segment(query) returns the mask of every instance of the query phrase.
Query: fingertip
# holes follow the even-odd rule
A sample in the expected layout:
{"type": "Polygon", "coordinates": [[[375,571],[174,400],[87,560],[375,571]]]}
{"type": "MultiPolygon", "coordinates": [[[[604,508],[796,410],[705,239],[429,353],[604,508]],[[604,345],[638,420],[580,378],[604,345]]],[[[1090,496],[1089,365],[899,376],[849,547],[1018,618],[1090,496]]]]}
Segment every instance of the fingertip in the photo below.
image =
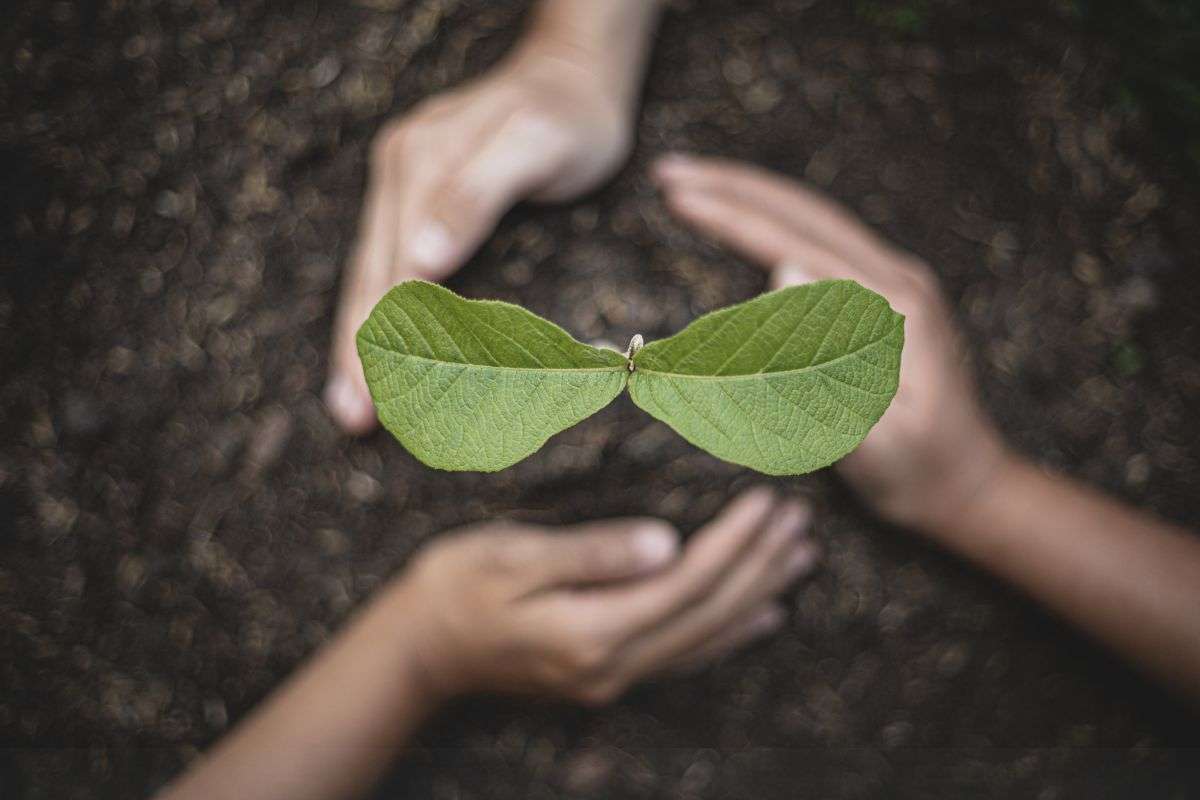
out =
{"type": "Polygon", "coordinates": [[[765,510],[773,506],[777,498],[777,493],[772,487],[765,485],[757,485],[743,491],[734,499],[735,503],[751,508],[765,510]]]}
{"type": "Polygon", "coordinates": [[[785,569],[791,577],[796,578],[807,574],[813,571],[819,561],[820,549],[816,542],[806,541],[796,546],[790,555],[785,569]]]}
{"type": "Polygon", "coordinates": [[[752,636],[758,636],[765,635],[774,631],[781,627],[787,615],[781,605],[774,603],[759,610],[751,619],[748,626],[752,636]]]}
{"type": "Polygon", "coordinates": [[[324,401],[331,415],[342,430],[352,435],[361,435],[373,429],[377,421],[375,410],[369,395],[357,389],[350,380],[343,376],[337,376],[331,379],[324,392],[324,401]]]}
{"type": "Polygon", "coordinates": [[[813,519],[813,508],[811,503],[807,498],[799,497],[794,497],[788,501],[788,505],[794,509],[793,528],[794,532],[798,535],[805,535],[811,526],[813,519]]]}
{"type": "Polygon", "coordinates": [[[679,151],[672,151],[658,158],[652,166],[652,176],[657,182],[665,183],[686,178],[694,174],[696,159],[690,155],[679,151]]]}
{"type": "Polygon", "coordinates": [[[644,569],[657,568],[673,560],[678,553],[680,546],[678,534],[674,527],[661,520],[645,520],[635,527],[632,534],[632,549],[637,563],[644,569]]]}
{"type": "Polygon", "coordinates": [[[768,486],[756,486],[742,492],[729,502],[721,513],[708,526],[713,532],[723,536],[741,536],[750,530],[756,530],[768,521],[777,500],[777,494],[768,486]]]}
{"type": "Polygon", "coordinates": [[[811,519],[811,513],[807,503],[799,499],[789,499],[781,504],[778,508],[775,516],[776,524],[790,535],[797,538],[803,537],[811,519]]]}

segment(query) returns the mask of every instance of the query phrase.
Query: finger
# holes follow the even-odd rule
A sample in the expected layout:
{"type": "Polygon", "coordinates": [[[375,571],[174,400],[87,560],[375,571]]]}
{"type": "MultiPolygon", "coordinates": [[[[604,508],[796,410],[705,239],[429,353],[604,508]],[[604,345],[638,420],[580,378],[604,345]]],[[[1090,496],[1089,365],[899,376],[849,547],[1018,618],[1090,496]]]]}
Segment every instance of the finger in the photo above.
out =
{"type": "Polygon", "coordinates": [[[674,560],[679,550],[679,533],[665,521],[649,518],[630,518],[587,523],[556,533],[543,534],[538,551],[532,553],[523,579],[525,594],[555,587],[586,585],[641,576],[663,567],[674,560]]]}
{"type": "MultiPolygon", "coordinates": [[[[812,262],[803,260],[799,257],[783,262],[771,271],[768,280],[769,289],[773,290],[809,283],[820,278],[815,277],[809,266],[812,262]]],[[[848,274],[838,277],[850,277],[848,274]]]]}
{"type": "Polygon", "coordinates": [[[457,268],[480,245],[511,206],[550,178],[569,155],[569,142],[563,130],[536,117],[521,112],[509,114],[492,135],[482,142],[461,168],[443,177],[431,192],[420,218],[413,222],[412,237],[406,241],[406,253],[416,268],[428,279],[437,280],[457,268]]]}
{"type": "Polygon", "coordinates": [[[665,202],[677,216],[718,241],[770,269],[772,289],[820,280],[849,278],[889,298],[897,293],[897,288],[908,273],[907,267],[867,268],[862,261],[853,262],[813,240],[797,234],[795,229],[782,222],[776,217],[742,205],[740,200],[683,191],[667,195],[665,202]]]}
{"type": "Polygon", "coordinates": [[[673,153],[656,164],[655,177],[667,192],[686,190],[738,199],[743,207],[753,208],[784,221],[799,235],[825,247],[852,262],[867,262],[875,267],[886,267],[889,248],[874,232],[838,203],[794,180],[780,176],[755,166],[719,159],[696,158],[673,153]]]}
{"type": "Polygon", "coordinates": [[[380,298],[396,283],[421,276],[399,256],[406,212],[429,193],[422,188],[434,181],[442,164],[467,155],[473,137],[457,136],[448,147],[437,147],[434,157],[416,158],[413,153],[432,151],[437,129],[432,119],[453,114],[465,130],[486,130],[486,115],[496,113],[494,104],[482,102],[466,108],[444,99],[436,109],[417,110],[403,122],[381,129],[372,148],[368,187],[353,255],[335,321],[330,373],[324,396],[333,417],[345,431],[356,434],[368,432],[378,423],[357,352],[356,339],[358,330],[380,298]]]}
{"type": "Polygon", "coordinates": [[[720,577],[737,562],[757,538],[771,513],[775,502],[775,494],[763,486],[745,492],[729,504],[720,515],[697,533],[681,556],[670,569],[630,586],[597,590],[579,598],[581,615],[596,625],[613,631],[617,638],[630,639],[688,607],[709,592],[720,577]]]}
{"type": "Polygon", "coordinates": [[[862,278],[862,272],[818,243],[798,235],[793,228],[754,207],[747,207],[740,199],[679,189],[666,194],[665,202],[673,213],[708,236],[769,268],[785,262],[803,264],[811,280],[835,278],[862,278]]]}
{"type": "Polygon", "coordinates": [[[784,623],[786,616],[783,606],[777,602],[770,602],[756,607],[731,623],[723,630],[695,649],[664,665],[664,671],[682,673],[690,672],[721,660],[736,651],[745,647],[756,640],[776,632],[784,623]]]}
{"type": "Polygon", "coordinates": [[[494,98],[484,98],[440,122],[429,123],[413,129],[404,152],[405,171],[397,221],[397,247],[393,255],[393,281],[397,283],[407,279],[441,280],[455,271],[466,257],[466,252],[459,256],[449,251],[440,227],[429,230],[430,210],[436,203],[440,188],[448,182],[458,167],[484,146],[496,128],[503,111],[494,98]]]}
{"type": "Polygon", "coordinates": [[[697,604],[630,643],[622,658],[622,667],[631,680],[657,670],[708,642],[734,621],[772,597],[801,575],[811,570],[817,559],[817,545],[804,535],[812,515],[807,505],[794,501],[784,505],[768,524],[752,551],[697,604]]]}
{"type": "Polygon", "coordinates": [[[362,434],[375,427],[376,416],[357,353],[356,339],[357,331],[369,314],[372,307],[389,286],[389,266],[395,246],[395,220],[397,201],[388,167],[383,167],[381,173],[372,177],[367,193],[359,233],[347,278],[342,288],[334,326],[329,378],[324,393],[326,405],[337,424],[347,433],[362,434]]]}

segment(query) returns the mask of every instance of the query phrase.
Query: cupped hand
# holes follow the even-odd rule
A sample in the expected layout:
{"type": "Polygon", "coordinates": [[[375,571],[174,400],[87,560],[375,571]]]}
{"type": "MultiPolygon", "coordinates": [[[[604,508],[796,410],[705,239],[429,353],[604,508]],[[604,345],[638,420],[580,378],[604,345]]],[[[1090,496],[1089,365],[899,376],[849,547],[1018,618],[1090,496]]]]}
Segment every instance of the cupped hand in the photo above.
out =
{"type": "Polygon", "coordinates": [[[395,284],[408,279],[441,280],[457,270],[487,237],[507,210],[519,200],[563,201],[593,188],[620,165],[631,147],[631,102],[594,63],[548,44],[525,47],[484,78],[455,91],[429,99],[404,116],[386,125],[377,135],[370,152],[368,182],[358,235],[343,287],[336,316],[325,400],[335,420],[348,433],[364,433],[376,426],[376,417],[356,351],[355,334],[377,301],[395,284]]]}
{"type": "Polygon", "coordinates": [[[884,241],[843,207],[802,184],[749,165],[677,155],[661,159],[653,172],[671,212],[703,233],[771,270],[772,288],[825,279],[850,278],[884,296],[906,319],[899,387],[894,401],[857,450],[838,463],[837,469],[880,514],[898,523],[931,530],[938,516],[956,513],[1003,463],[1007,452],[997,431],[980,406],[965,350],[933,271],[922,261],[884,241]]]}
{"type": "Polygon", "coordinates": [[[614,519],[557,530],[510,523],[487,524],[444,537],[420,554],[396,586],[416,611],[404,631],[432,693],[442,699],[473,691],[536,693],[596,704],[613,700],[630,684],[647,676],[712,660],[778,627],[785,616],[775,596],[815,564],[818,548],[808,535],[810,508],[799,500],[781,501],[766,489],[753,489],[741,495],[681,548],[676,530],[656,519],[614,519]]]}

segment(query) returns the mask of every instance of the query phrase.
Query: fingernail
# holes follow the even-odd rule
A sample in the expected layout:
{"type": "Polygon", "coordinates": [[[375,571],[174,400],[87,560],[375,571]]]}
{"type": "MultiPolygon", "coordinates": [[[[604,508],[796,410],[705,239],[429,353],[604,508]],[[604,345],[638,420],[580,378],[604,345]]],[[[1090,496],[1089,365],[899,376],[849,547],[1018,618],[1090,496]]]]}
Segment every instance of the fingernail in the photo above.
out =
{"type": "Polygon", "coordinates": [[[787,262],[777,266],[772,275],[772,280],[776,288],[782,288],[788,286],[813,282],[814,278],[800,265],[794,262],[787,262]]]}
{"type": "Polygon", "coordinates": [[[370,426],[374,416],[374,409],[369,399],[361,396],[347,378],[339,376],[330,381],[324,392],[324,400],[331,413],[341,426],[353,432],[362,430],[370,426]]]}
{"type": "Polygon", "coordinates": [[[419,267],[432,272],[436,272],[444,269],[453,256],[454,244],[447,230],[440,223],[430,222],[420,229],[411,242],[410,252],[415,264],[419,267]]]}
{"type": "Polygon", "coordinates": [[[633,548],[640,563],[648,568],[660,566],[673,558],[678,548],[678,539],[674,532],[664,526],[654,525],[642,529],[636,532],[633,541],[633,548]]]}
{"type": "Polygon", "coordinates": [[[778,512],[779,527],[783,533],[784,539],[796,542],[802,542],[805,538],[805,532],[808,526],[809,518],[806,507],[800,502],[793,500],[787,502],[778,512]]]}
{"type": "Polygon", "coordinates": [[[324,400],[327,407],[336,414],[340,414],[346,406],[348,399],[348,393],[352,390],[348,382],[345,378],[337,377],[331,380],[324,389],[324,400]]]}
{"type": "Polygon", "coordinates": [[[761,524],[771,519],[777,502],[777,494],[771,487],[759,485],[742,491],[736,496],[730,505],[736,505],[740,514],[745,514],[746,518],[761,524]]]}

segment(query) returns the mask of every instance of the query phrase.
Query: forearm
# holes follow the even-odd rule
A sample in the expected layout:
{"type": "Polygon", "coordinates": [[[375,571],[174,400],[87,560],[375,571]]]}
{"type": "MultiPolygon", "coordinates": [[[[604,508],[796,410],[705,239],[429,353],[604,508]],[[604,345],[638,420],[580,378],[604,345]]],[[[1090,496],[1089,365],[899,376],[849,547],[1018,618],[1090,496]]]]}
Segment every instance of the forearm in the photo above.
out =
{"type": "Polygon", "coordinates": [[[528,34],[518,49],[518,53],[534,51],[559,57],[570,63],[583,64],[600,71],[621,102],[632,108],[636,103],[661,7],[660,0],[543,0],[535,7],[528,34]]]}
{"type": "Polygon", "coordinates": [[[1021,588],[1043,604],[1159,679],[1171,683],[1200,701],[1200,538],[1146,514],[1135,510],[1065,477],[1048,474],[1027,462],[1011,458],[954,519],[945,519],[928,531],[935,538],[972,561],[1021,588]]]}
{"type": "Polygon", "coordinates": [[[418,724],[434,709],[435,701],[426,694],[416,668],[403,643],[403,620],[412,612],[407,599],[392,591],[368,608],[351,627],[297,674],[166,792],[166,800],[217,800],[250,797],[266,800],[329,800],[357,797],[369,789],[380,777],[418,724]]]}

